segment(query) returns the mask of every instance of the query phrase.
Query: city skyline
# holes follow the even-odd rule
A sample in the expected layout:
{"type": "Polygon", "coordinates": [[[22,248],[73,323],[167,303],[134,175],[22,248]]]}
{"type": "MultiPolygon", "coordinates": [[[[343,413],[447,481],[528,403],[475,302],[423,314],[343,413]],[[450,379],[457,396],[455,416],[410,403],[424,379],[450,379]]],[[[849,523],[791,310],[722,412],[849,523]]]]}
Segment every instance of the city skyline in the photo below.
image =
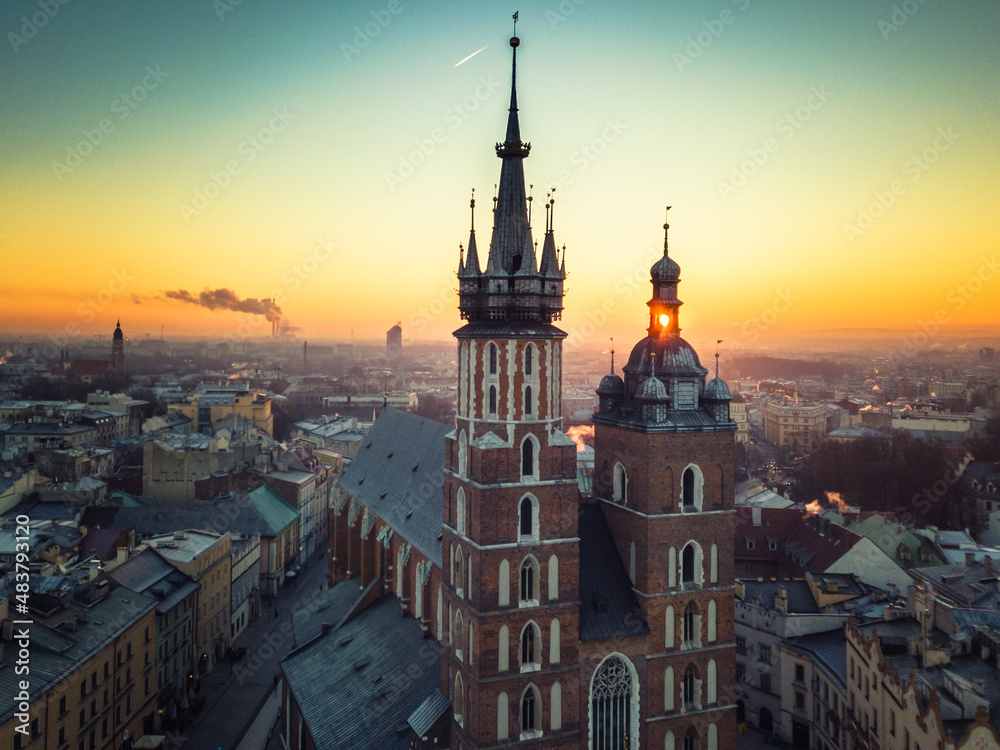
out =
{"type": "MultiPolygon", "coordinates": [[[[459,243],[468,241],[470,188],[476,188],[480,257],[487,252],[491,200],[499,166],[491,145],[502,138],[509,88],[509,15],[482,4],[421,7],[399,2],[333,9],[316,3],[294,9],[222,0],[193,11],[15,4],[0,11],[7,46],[2,56],[10,106],[3,114],[1,195],[8,210],[0,220],[5,330],[67,336],[105,334],[119,317],[131,335],[169,333],[231,337],[267,335],[273,310],[301,337],[378,339],[398,319],[409,340],[446,340],[459,323],[455,290],[459,243]]],[[[583,346],[617,335],[629,341],[644,325],[649,266],[662,254],[663,204],[671,204],[671,253],[683,269],[686,337],[750,344],[755,332],[779,339],[812,331],[873,328],[917,332],[927,323],[987,330],[996,324],[989,290],[998,269],[989,237],[998,229],[995,149],[998,15],[984,2],[955,7],[913,2],[801,8],[788,2],[765,7],[746,0],[671,9],[635,2],[611,9],[570,1],[520,5],[519,101],[523,137],[534,145],[525,165],[537,241],[548,191],[555,186],[554,237],[567,247],[568,293],[562,327],[583,346]]]]}

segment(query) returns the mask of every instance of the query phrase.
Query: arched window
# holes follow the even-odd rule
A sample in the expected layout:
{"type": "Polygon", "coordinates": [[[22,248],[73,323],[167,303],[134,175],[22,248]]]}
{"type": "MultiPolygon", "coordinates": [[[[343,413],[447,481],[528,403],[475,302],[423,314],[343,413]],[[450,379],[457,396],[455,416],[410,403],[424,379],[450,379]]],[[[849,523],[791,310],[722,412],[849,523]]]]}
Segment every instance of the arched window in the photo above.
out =
{"type": "Polygon", "coordinates": [[[668,553],[668,587],[672,588],[677,585],[677,577],[676,573],[677,563],[677,552],[675,547],[671,546],[668,553]]]}
{"type": "Polygon", "coordinates": [[[501,692],[498,697],[497,710],[497,739],[500,741],[508,739],[509,734],[509,718],[508,697],[506,692],[501,692]]]}
{"type": "Polygon", "coordinates": [[[464,488],[459,487],[457,494],[457,514],[456,528],[459,534],[465,535],[466,531],[465,512],[466,508],[464,488]]]}
{"type": "Polygon", "coordinates": [[[510,564],[506,559],[502,559],[499,566],[498,605],[502,608],[510,605],[510,564]]]}
{"type": "Polygon", "coordinates": [[[468,625],[468,645],[469,665],[472,666],[473,665],[474,643],[474,626],[472,620],[468,625]]]}
{"type": "Polygon", "coordinates": [[[636,580],[636,546],[634,541],[630,544],[629,559],[629,577],[634,586],[636,580]]]}
{"type": "Polygon", "coordinates": [[[537,606],[538,602],[539,576],[539,566],[537,561],[533,556],[528,556],[523,561],[520,568],[520,606],[537,606]]]}
{"type": "Polygon", "coordinates": [[[605,658],[595,671],[590,688],[590,750],[634,750],[638,748],[639,728],[638,705],[638,682],[636,673],[630,662],[621,654],[613,654],[605,658]]]}
{"type": "Polygon", "coordinates": [[[675,683],[674,670],[672,666],[667,666],[665,670],[664,681],[664,712],[671,712],[675,709],[674,702],[674,697],[675,683]]]}
{"type": "Polygon", "coordinates": [[[703,584],[702,554],[700,546],[693,540],[687,543],[683,549],[681,556],[681,578],[682,586],[686,589],[698,588],[703,584]]]}
{"type": "Polygon", "coordinates": [[[455,631],[454,636],[455,652],[455,656],[459,661],[463,661],[463,648],[464,640],[463,619],[461,611],[457,611],[455,617],[455,631]]]}
{"type": "Polygon", "coordinates": [[[413,581],[414,612],[416,619],[423,620],[423,589],[421,565],[414,566],[413,581]]]}
{"type": "Polygon", "coordinates": [[[539,538],[539,524],[538,501],[532,494],[526,494],[519,503],[518,534],[518,539],[523,542],[528,541],[537,541],[539,538]]]}
{"type": "Polygon", "coordinates": [[[502,625],[499,632],[498,639],[498,672],[506,672],[509,668],[509,630],[507,625],[502,625]]]}
{"type": "Polygon", "coordinates": [[[622,503],[627,503],[627,483],[628,485],[627,475],[624,467],[621,463],[617,463],[614,470],[613,483],[613,497],[614,501],[622,503]]]}
{"type": "Polygon", "coordinates": [[[524,415],[531,415],[533,412],[533,408],[532,389],[530,385],[525,387],[524,396],[524,415]]]}
{"type": "Polygon", "coordinates": [[[550,722],[552,731],[557,731],[561,729],[561,701],[562,695],[561,684],[558,682],[554,682],[550,690],[550,722]]]}
{"type": "Polygon", "coordinates": [[[489,374],[493,375],[497,375],[497,347],[493,344],[489,344],[489,374]]]}
{"type": "Polygon", "coordinates": [[[718,729],[716,723],[709,724],[707,735],[707,750],[717,750],[718,746],[718,729]]]}
{"type": "Polygon", "coordinates": [[[718,547],[716,543],[713,543],[711,547],[710,556],[710,581],[715,584],[718,580],[718,547]]]}
{"type": "Polygon", "coordinates": [[[708,605],[707,639],[709,643],[714,643],[717,639],[717,606],[715,600],[710,599],[708,605]]]}
{"type": "Polygon", "coordinates": [[[524,362],[524,371],[526,375],[532,375],[533,365],[533,353],[534,347],[530,344],[525,347],[524,362]]]}
{"type": "Polygon", "coordinates": [[[454,583],[458,597],[464,597],[465,568],[465,563],[464,554],[459,546],[455,553],[455,560],[454,583]]]}
{"type": "Polygon", "coordinates": [[[701,646],[701,618],[693,602],[689,602],[685,608],[683,619],[682,648],[696,648],[701,646]]]}
{"type": "Polygon", "coordinates": [[[715,660],[711,659],[708,664],[707,672],[706,697],[708,705],[712,705],[717,703],[717,665],[715,660]]]}
{"type": "Polygon", "coordinates": [[[522,630],[520,638],[520,672],[536,671],[541,668],[541,630],[534,621],[529,621],[522,630]]]}
{"type": "Polygon", "coordinates": [[[685,671],[683,681],[683,703],[685,711],[701,710],[701,698],[700,694],[701,682],[696,676],[693,665],[688,665],[685,671]]]}
{"type": "Polygon", "coordinates": [[[673,730],[668,730],[665,739],[664,750],[676,750],[675,743],[675,735],[673,730]]]}
{"type": "Polygon", "coordinates": [[[559,587],[559,565],[557,556],[554,554],[550,556],[548,563],[548,597],[550,601],[554,601],[558,599],[559,587]]]}
{"type": "Polygon", "coordinates": [[[465,698],[464,685],[461,673],[456,675],[454,685],[454,693],[452,698],[452,702],[454,713],[454,719],[460,726],[464,726],[463,721],[463,709],[465,702],[465,698]]]}
{"type": "Polygon", "coordinates": [[[665,620],[665,648],[668,650],[675,648],[675,611],[672,604],[667,606],[665,620]]]}
{"type": "Polygon", "coordinates": [[[560,627],[559,619],[553,619],[550,624],[550,637],[549,641],[550,647],[549,659],[550,665],[559,664],[561,660],[560,627]]]}
{"type": "Polygon", "coordinates": [[[700,743],[696,729],[692,726],[690,726],[687,731],[684,738],[684,745],[683,750],[700,750],[700,743]]]}
{"type": "Polygon", "coordinates": [[[701,511],[703,507],[703,475],[699,467],[693,463],[687,466],[682,474],[682,510],[685,512],[692,512],[701,511]]]}
{"type": "Polygon", "coordinates": [[[522,442],[521,459],[521,473],[522,477],[531,477],[534,475],[535,459],[535,446],[533,442],[530,438],[526,437],[522,442]]]}
{"type": "Polygon", "coordinates": [[[443,585],[439,584],[437,603],[437,637],[440,643],[444,641],[443,622],[443,585]]]}
{"type": "Polygon", "coordinates": [[[529,685],[525,690],[521,699],[520,721],[521,727],[520,739],[524,740],[541,736],[542,732],[541,709],[541,700],[539,690],[533,685],[529,685]]]}
{"type": "Polygon", "coordinates": [[[491,385],[489,392],[489,415],[495,416],[497,412],[497,391],[496,387],[491,385]]]}
{"type": "Polygon", "coordinates": [[[466,475],[467,469],[468,447],[468,439],[465,431],[463,429],[459,435],[458,456],[458,475],[464,478],[466,475]]]}

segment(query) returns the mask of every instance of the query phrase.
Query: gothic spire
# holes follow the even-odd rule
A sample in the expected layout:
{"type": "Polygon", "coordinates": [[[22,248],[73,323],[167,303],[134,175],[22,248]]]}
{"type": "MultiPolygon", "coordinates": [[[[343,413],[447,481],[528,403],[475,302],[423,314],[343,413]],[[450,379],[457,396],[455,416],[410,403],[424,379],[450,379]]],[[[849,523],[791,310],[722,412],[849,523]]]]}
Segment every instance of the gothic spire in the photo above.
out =
{"type": "Polygon", "coordinates": [[[550,197],[546,204],[546,226],[542,251],[541,264],[539,270],[542,275],[548,277],[560,277],[558,253],[555,244],[553,228],[554,204],[554,198],[550,197]]]}
{"type": "Polygon", "coordinates": [[[464,266],[460,268],[460,275],[469,276],[478,276],[481,274],[475,235],[474,216],[475,201],[473,188],[470,203],[471,220],[470,221],[470,235],[467,254],[464,266]]]}

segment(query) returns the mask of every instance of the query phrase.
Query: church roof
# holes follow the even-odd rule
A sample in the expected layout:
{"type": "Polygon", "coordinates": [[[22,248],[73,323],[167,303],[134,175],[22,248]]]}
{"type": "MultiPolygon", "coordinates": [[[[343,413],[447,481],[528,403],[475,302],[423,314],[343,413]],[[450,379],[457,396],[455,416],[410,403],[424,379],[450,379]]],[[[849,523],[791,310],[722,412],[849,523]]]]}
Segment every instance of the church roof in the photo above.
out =
{"type": "Polygon", "coordinates": [[[702,366],[696,350],[685,340],[678,336],[665,335],[661,336],[647,336],[637,343],[630,354],[628,363],[625,367],[626,372],[651,373],[651,355],[655,354],[656,359],[655,368],[658,376],[683,375],[705,375],[709,371],[702,366]]]}
{"type": "Polygon", "coordinates": [[[385,408],[374,423],[341,480],[341,487],[365,506],[398,534],[412,544],[429,560],[439,566],[443,565],[440,538],[443,520],[444,459],[446,436],[452,428],[448,425],[391,408],[385,408]]]}
{"type": "Polygon", "coordinates": [[[632,584],[623,565],[610,530],[606,522],[600,502],[581,504],[579,518],[580,556],[580,640],[587,641],[644,635],[650,632],[633,590],[632,584]]]}

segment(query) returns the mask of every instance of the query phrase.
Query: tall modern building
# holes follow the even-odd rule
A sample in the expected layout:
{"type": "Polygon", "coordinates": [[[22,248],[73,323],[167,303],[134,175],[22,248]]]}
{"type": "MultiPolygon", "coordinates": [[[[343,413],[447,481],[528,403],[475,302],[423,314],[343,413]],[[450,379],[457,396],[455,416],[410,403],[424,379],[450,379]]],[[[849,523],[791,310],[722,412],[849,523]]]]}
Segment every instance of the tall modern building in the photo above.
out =
{"type": "Polygon", "coordinates": [[[401,323],[398,323],[387,331],[386,338],[386,352],[387,356],[390,360],[398,358],[402,352],[402,334],[401,323]]]}
{"type": "Polygon", "coordinates": [[[549,748],[734,748],[735,742],[732,528],[736,423],[729,417],[729,389],[717,376],[710,381],[693,348],[680,337],[678,288],[680,268],[667,252],[652,268],[648,326],[620,376],[612,372],[601,381],[596,415],[594,502],[582,503],[576,484],[576,449],[562,431],[560,402],[563,332],[553,324],[561,318],[565,263],[558,258],[549,203],[540,259],[536,255],[525,195],[524,164],[531,148],[520,136],[516,90],[516,52],[520,41],[514,36],[512,90],[505,139],[495,147],[502,164],[486,268],[480,266],[474,224],[458,272],[461,316],[467,323],[457,331],[459,376],[456,427],[446,441],[442,557],[446,568],[442,607],[447,613],[447,642],[442,652],[442,692],[452,700],[451,748],[483,748],[514,740],[549,748]]]}

